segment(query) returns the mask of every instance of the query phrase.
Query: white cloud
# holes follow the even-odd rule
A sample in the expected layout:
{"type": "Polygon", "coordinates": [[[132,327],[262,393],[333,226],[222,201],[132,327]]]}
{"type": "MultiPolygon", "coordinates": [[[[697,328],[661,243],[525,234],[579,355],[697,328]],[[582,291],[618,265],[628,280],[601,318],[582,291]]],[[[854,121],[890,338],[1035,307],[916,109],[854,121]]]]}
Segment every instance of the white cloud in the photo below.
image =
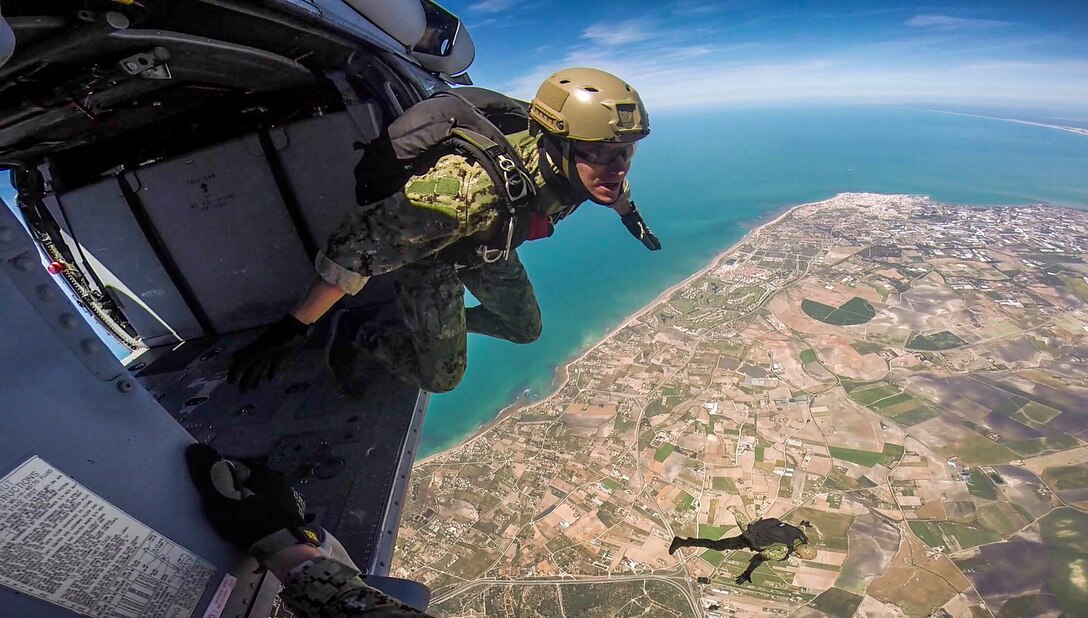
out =
{"type": "Polygon", "coordinates": [[[983,37],[969,45],[948,32],[1016,25],[1010,22],[919,14],[906,23],[918,29],[911,37],[869,40],[848,46],[802,46],[790,41],[736,42],[697,34],[700,22],[682,30],[674,24],[655,24],[647,17],[611,24],[597,23],[583,30],[582,38],[564,52],[561,47],[548,54],[546,64],[523,66],[523,74],[499,88],[515,97],[530,98],[546,77],[562,66],[590,66],[614,73],[635,86],[651,109],[763,102],[820,101],[829,103],[918,101],[923,102],[1059,105],[1080,109],[1088,105],[1088,62],[1080,57],[1012,63],[1005,59],[1030,57],[1024,51],[1052,48],[1056,38],[1050,34],[1042,40],[1030,37],[983,37]]]}
{"type": "Polygon", "coordinates": [[[695,17],[703,17],[717,14],[722,12],[727,7],[723,7],[721,2],[704,2],[697,0],[679,0],[672,8],[673,12],[679,15],[695,17]]]}
{"type": "Polygon", "coordinates": [[[508,10],[519,4],[520,0],[481,0],[467,7],[470,12],[481,13],[500,13],[508,10]]]}
{"type": "Polygon", "coordinates": [[[1088,61],[1075,60],[1044,62],[981,62],[890,64],[868,60],[867,56],[838,55],[834,57],[817,56],[760,62],[743,61],[719,50],[696,47],[673,48],[664,46],[622,54],[591,47],[573,50],[559,63],[536,67],[507,85],[504,91],[524,99],[532,96],[543,79],[561,65],[593,66],[620,76],[637,88],[651,111],[670,107],[709,106],[757,102],[818,101],[841,103],[918,101],[1048,105],[1067,104],[1081,109],[1088,100],[1088,61]]]}
{"type": "Polygon", "coordinates": [[[623,45],[650,39],[654,36],[649,29],[650,24],[646,20],[635,19],[616,23],[601,23],[590,26],[583,30],[582,37],[596,43],[608,45],[623,45]]]}
{"type": "Polygon", "coordinates": [[[913,27],[938,29],[943,30],[974,29],[1000,27],[1012,25],[1012,22],[984,19],[962,18],[936,14],[917,15],[906,21],[905,25],[913,27]]]}

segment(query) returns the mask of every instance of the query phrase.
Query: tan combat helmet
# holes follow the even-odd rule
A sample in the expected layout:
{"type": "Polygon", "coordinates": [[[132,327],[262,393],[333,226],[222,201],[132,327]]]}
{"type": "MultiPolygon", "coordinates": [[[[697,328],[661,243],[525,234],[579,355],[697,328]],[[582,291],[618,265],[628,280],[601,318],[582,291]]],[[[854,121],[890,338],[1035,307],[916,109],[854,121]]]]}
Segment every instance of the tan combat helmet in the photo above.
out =
{"type": "Polygon", "coordinates": [[[543,82],[531,103],[530,116],[545,131],[554,136],[570,140],[594,142],[632,142],[643,138],[650,133],[648,114],[636,90],[621,79],[604,71],[590,68],[569,68],[556,72],[543,82]]]}
{"type": "Polygon", "coordinates": [[[803,560],[813,560],[817,554],[817,549],[812,545],[805,543],[800,543],[794,549],[796,554],[803,560]]]}
{"type": "Polygon", "coordinates": [[[650,131],[648,114],[637,91],[627,83],[612,74],[593,68],[567,68],[554,73],[542,83],[530,106],[531,128],[540,140],[540,144],[551,165],[542,161],[541,170],[550,170],[562,177],[570,192],[569,198],[573,203],[593,199],[577,177],[572,142],[591,142],[632,143],[647,136],[650,131]]]}

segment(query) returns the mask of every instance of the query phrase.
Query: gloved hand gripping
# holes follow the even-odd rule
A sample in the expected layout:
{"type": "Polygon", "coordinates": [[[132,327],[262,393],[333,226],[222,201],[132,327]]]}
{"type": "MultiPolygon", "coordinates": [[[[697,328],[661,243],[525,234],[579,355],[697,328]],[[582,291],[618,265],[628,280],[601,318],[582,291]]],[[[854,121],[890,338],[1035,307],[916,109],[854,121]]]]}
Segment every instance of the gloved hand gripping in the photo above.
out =
{"type": "Polygon", "coordinates": [[[229,383],[238,385],[240,391],[246,392],[256,388],[262,380],[275,378],[282,368],[286,360],[303,344],[308,327],[289,314],[264,332],[251,343],[235,353],[227,378],[229,383]]]}
{"type": "Polygon", "coordinates": [[[293,489],[287,476],[256,462],[223,458],[214,448],[201,444],[193,444],[186,449],[186,459],[190,476],[202,498],[204,510],[216,531],[224,538],[241,549],[250,553],[262,562],[277,551],[295,543],[306,542],[317,546],[321,541],[304,530],[306,504],[300,495],[293,489]],[[275,543],[269,544],[268,539],[275,539],[275,543]]]}

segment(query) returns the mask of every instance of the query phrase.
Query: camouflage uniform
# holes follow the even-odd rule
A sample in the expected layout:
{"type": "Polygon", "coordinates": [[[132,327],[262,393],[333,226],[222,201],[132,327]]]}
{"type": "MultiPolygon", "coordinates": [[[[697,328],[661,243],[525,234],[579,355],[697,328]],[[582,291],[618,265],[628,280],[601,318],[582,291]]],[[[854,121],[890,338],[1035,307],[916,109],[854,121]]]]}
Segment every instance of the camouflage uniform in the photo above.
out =
{"type": "MultiPolygon", "coordinates": [[[[387,324],[361,331],[355,339],[359,348],[401,378],[431,392],[447,392],[459,383],[466,366],[467,330],[524,344],[537,340],[541,331],[540,312],[533,288],[515,250],[507,259],[471,268],[455,264],[439,253],[461,239],[487,241],[500,218],[499,207],[505,206],[496,193],[492,181],[481,166],[458,155],[446,155],[425,174],[410,178],[403,192],[357,209],[331,236],[324,252],[318,255],[315,266],[322,279],[353,295],[361,289],[367,277],[397,270],[395,293],[403,324],[387,324]],[[472,292],[482,305],[465,311],[464,286],[472,292]]],[[[533,208],[554,222],[571,209],[541,176],[536,142],[526,131],[508,137],[539,189],[533,208]]]]}
{"type": "Polygon", "coordinates": [[[416,618],[429,615],[405,605],[366,584],[358,571],[332,558],[322,558],[306,562],[293,569],[288,576],[280,596],[300,618],[319,618],[384,617],[394,618],[409,617],[416,618]]]}

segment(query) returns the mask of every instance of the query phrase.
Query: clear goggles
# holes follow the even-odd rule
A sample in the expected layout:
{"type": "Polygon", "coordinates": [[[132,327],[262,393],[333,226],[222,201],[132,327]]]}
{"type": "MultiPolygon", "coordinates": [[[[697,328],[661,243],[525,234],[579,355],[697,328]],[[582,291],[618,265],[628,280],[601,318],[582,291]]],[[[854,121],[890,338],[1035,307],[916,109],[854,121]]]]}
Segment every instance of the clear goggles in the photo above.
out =
{"type": "Polygon", "coordinates": [[[626,162],[630,161],[634,154],[637,147],[637,142],[616,143],[612,142],[573,142],[572,149],[575,156],[591,164],[600,165],[611,163],[618,157],[622,156],[626,162]]]}

